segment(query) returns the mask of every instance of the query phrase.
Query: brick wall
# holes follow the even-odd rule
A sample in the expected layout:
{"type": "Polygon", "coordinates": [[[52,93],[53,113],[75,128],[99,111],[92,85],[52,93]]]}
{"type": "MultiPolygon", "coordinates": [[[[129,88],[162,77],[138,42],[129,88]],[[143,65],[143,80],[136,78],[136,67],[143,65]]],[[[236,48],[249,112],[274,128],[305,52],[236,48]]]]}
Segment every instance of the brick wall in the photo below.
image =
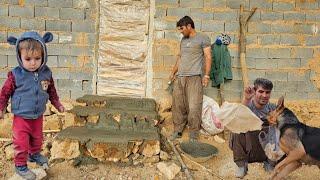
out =
{"type": "MultiPolygon", "coordinates": [[[[185,0],[156,0],[155,25],[154,56],[153,66],[154,76],[153,86],[156,97],[161,97],[159,94],[169,98],[168,93],[164,90],[167,86],[168,77],[177,56],[180,38],[179,34],[175,29],[176,22],[185,15],[191,16],[194,20],[197,31],[205,33],[210,36],[213,43],[218,34],[224,32],[228,34],[232,37],[232,43],[229,47],[232,58],[232,68],[234,80],[225,84],[225,98],[229,101],[240,101],[243,87],[241,68],[238,56],[239,12],[240,4],[243,4],[246,10],[256,7],[258,8],[249,22],[246,39],[247,43],[246,54],[246,59],[250,82],[259,77],[268,78],[274,82],[274,88],[273,97],[277,98],[281,95],[285,95],[287,99],[295,100],[316,99],[320,99],[319,86],[319,55],[320,36],[317,29],[320,28],[320,1],[310,0],[276,1],[258,0],[205,0],[201,1],[185,0]]],[[[207,95],[217,99],[217,89],[210,87],[205,90],[207,95]]]]}
{"type": "MultiPolygon", "coordinates": [[[[176,23],[183,15],[189,15],[194,19],[197,31],[209,34],[213,43],[218,33],[227,32],[232,38],[232,43],[229,47],[232,58],[232,64],[234,80],[229,83],[225,84],[225,96],[227,101],[239,101],[242,93],[242,75],[238,56],[239,10],[239,5],[243,4],[245,9],[258,8],[256,12],[249,23],[247,35],[247,65],[249,69],[249,78],[251,82],[258,77],[263,77],[271,79],[275,83],[274,98],[284,94],[289,99],[319,99],[320,78],[319,74],[320,38],[318,32],[320,21],[320,2],[315,0],[289,0],[283,1],[252,0],[155,0],[154,33],[152,68],[153,72],[152,95],[155,99],[171,98],[166,90],[169,73],[175,62],[181,36],[176,30],[176,23]]],[[[14,48],[6,43],[7,37],[12,35],[17,36],[27,30],[35,30],[43,34],[46,30],[54,33],[54,41],[48,44],[49,58],[48,64],[52,69],[59,93],[62,98],[75,98],[85,94],[95,93],[95,87],[96,65],[97,37],[98,33],[96,24],[99,20],[99,5],[97,0],[1,0],[0,5],[0,82],[3,82],[8,71],[17,65],[14,48]]],[[[217,98],[217,89],[210,87],[205,90],[207,95],[217,98]]]]}
{"type": "Polygon", "coordinates": [[[0,82],[3,83],[8,71],[17,65],[17,61],[15,55],[15,50],[13,46],[9,46],[6,42],[7,37],[12,36],[19,36],[24,32],[30,30],[34,30],[42,34],[47,31],[53,32],[54,37],[54,41],[48,44],[48,56],[49,54],[48,64],[51,68],[60,97],[64,99],[75,98],[87,94],[92,94],[94,89],[92,81],[94,77],[96,36],[96,26],[98,3],[94,0],[0,0],[0,82]]]}

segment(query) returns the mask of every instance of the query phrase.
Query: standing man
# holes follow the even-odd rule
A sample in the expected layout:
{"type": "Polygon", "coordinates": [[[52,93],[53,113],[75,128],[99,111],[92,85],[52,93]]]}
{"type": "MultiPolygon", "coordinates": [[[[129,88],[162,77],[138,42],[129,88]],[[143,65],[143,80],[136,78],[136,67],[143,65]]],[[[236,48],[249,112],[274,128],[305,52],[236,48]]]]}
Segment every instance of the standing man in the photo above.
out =
{"type": "Polygon", "coordinates": [[[172,113],[174,126],[174,131],[170,138],[172,140],[182,137],[182,132],[188,121],[189,131],[189,137],[190,141],[196,141],[198,137],[201,123],[202,106],[203,96],[203,86],[207,87],[210,77],[209,77],[211,66],[211,44],[210,39],[207,35],[196,32],[193,20],[189,16],[185,16],[177,22],[177,28],[183,36],[180,45],[180,53],[170,75],[170,81],[174,81],[172,113]]]}
{"type": "MultiPolygon", "coordinates": [[[[265,153],[260,144],[258,136],[261,131],[249,131],[251,132],[237,134],[235,133],[231,133],[230,143],[230,147],[233,152],[233,157],[234,161],[238,167],[236,171],[235,176],[239,178],[243,178],[247,174],[248,168],[248,163],[259,162],[264,162],[264,167],[265,171],[269,172],[273,170],[275,163],[268,159],[265,153]]],[[[245,88],[243,96],[242,104],[246,105],[253,113],[263,121],[262,127],[262,131],[267,131],[269,124],[267,120],[267,116],[269,112],[276,109],[276,105],[269,102],[269,101],[273,87],[273,83],[269,80],[261,78],[257,78],[254,82],[254,86],[245,88]]],[[[250,126],[250,124],[247,125],[250,126]]]]}

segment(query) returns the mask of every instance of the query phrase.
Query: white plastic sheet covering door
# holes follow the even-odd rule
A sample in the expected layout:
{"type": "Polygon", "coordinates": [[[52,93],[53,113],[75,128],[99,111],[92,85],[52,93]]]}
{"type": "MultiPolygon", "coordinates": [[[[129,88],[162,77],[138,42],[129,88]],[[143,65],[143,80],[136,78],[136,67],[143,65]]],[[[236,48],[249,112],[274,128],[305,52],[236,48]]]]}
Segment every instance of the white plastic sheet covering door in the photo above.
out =
{"type": "Polygon", "coordinates": [[[150,5],[149,0],[101,0],[100,5],[100,24],[99,47],[98,73],[97,78],[97,94],[118,95],[124,96],[143,97],[145,96],[146,75],[146,64],[148,32],[149,11],[150,5]]]}

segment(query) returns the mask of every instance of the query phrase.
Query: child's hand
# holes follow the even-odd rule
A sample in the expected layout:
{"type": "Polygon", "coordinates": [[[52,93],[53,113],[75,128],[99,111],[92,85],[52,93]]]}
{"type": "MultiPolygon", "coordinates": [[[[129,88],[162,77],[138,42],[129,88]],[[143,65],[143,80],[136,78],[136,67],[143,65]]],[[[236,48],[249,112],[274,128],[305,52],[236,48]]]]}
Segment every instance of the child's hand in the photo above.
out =
{"type": "Polygon", "coordinates": [[[65,112],[65,110],[64,106],[60,106],[58,109],[59,112],[61,113],[65,112]]]}

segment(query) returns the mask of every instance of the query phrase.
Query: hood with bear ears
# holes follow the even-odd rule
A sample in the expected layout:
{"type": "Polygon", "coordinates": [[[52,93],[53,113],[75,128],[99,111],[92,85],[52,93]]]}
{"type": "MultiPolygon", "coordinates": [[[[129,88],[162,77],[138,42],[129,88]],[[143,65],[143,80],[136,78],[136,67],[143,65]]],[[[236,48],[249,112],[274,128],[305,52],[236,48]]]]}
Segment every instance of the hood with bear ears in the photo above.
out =
{"type": "Polygon", "coordinates": [[[18,47],[20,42],[27,39],[33,39],[38,41],[41,45],[43,49],[43,61],[39,69],[39,70],[47,63],[48,57],[47,52],[46,43],[50,42],[53,40],[53,36],[51,32],[47,32],[41,37],[38,33],[33,31],[29,31],[24,33],[18,38],[11,36],[7,39],[7,42],[11,45],[15,45],[16,48],[17,60],[19,64],[19,66],[23,68],[22,61],[19,54],[19,47],[18,47]]]}

